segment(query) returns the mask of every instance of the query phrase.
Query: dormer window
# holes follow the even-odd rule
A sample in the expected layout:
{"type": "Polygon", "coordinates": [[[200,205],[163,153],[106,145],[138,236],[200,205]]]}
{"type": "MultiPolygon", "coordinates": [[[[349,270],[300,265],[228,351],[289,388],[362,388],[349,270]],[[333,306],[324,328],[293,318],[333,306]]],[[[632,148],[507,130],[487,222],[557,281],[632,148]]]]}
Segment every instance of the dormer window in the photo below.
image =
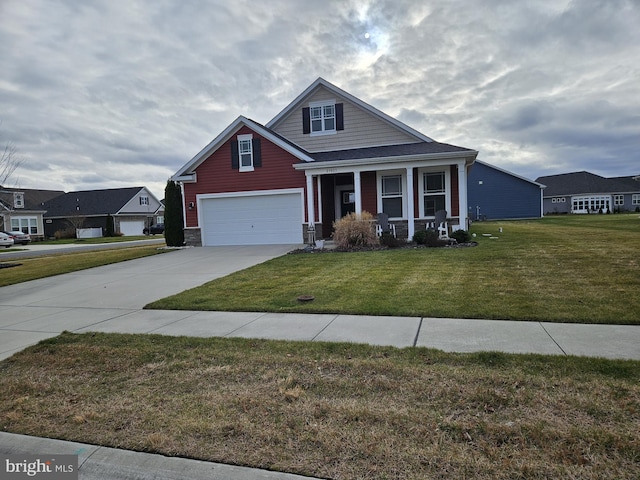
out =
{"type": "Polygon", "coordinates": [[[334,134],[339,130],[344,130],[343,107],[343,103],[336,103],[334,99],[327,101],[311,102],[308,107],[303,108],[303,133],[313,136],[320,135],[334,134]]]}
{"type": "Polygon", "coordinates": [[[14,208],[24,208],[24,193],[20,192],[15,192],[14,195],[14,208]]]}

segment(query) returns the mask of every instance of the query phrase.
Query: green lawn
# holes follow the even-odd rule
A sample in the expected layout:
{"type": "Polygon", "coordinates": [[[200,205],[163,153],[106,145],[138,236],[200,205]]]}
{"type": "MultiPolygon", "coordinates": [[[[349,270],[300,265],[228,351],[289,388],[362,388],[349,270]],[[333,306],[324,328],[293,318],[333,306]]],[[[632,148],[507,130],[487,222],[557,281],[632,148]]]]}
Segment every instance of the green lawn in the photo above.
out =
{"type": "Polygon", "coordinates": [[[471,229],[479,246],[467,248],[402,249],[349,253],[320,253],[287,255],[150,304],[146,308],[204,310],[339,313],[359,314],[530,320],[590,323],[640,324],[640,258],[640,218],[638,214],[619,215],[560,216],[528,221],[476,222],[471,229]],[[296,301],[299,295],[313,295],[315,300],[304,305],[296,301]],[[493,234],[495,239],[482,235],[493,234]]]}

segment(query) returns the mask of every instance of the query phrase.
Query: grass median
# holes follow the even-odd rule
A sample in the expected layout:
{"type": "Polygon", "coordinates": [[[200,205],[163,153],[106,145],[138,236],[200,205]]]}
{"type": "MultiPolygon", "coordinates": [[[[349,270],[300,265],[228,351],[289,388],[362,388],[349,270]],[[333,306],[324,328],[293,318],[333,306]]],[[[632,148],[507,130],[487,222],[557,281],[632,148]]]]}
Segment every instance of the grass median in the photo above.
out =
{"type": "Polygon", "coordinates": [[[2,268],[0,278],[0,287],[23,282],[62,274],[134,259],[159,254],[167,251],[159,249],[157,245],[151,246],[131,247],[82,252],[74,252],[6,261],[5,264],[16,265],[9,268],[2,268]]]}
{"type": "Polygon", "coordinates": [[[640,237],[640,219],[637,214],[618,215],[560,216],[531,221],[482,222],[474,224],[471,231],[476,234],[477,248],[402,249],[345,253],[317,253],[287,255],[213,281],[202,286],[152,303],[145,308],[203,310],[329,313],[527,320],[558,322],[640,324],[640,261],[637,256],[640,237]],[[316,299],[304,305],[296,300],[301,295],[311,295],[316,299]]]}
{"type": "Polygon", "coordinates": [[[640,446],[637,429],[640,419],[640,362],[586,358],[492,353],[451,354],[420,348],[400,349],[362,345],[90,333],[79,335],[65,333],[29,348],[0,363],[0,423],[3,431],[65,439],[93,444],[256,467],[327,478],[358,479],[381,478],[455,478],[500,479],[526,478],[637,479],[640,475],[640,446]]]}

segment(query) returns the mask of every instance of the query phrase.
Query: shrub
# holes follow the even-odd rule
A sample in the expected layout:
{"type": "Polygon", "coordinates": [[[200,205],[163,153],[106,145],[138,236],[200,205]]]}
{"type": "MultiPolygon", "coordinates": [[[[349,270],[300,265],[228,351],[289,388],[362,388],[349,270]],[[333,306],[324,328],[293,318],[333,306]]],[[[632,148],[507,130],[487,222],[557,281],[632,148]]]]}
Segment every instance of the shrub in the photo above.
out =
{"type": "Polygon", "coordinates": [[[428,247],[440,247],[446,245],[448,242],[445,240],[440,240],[438,233],[434,230],[428,229],[430,230],[421,230],[414,233],[413,240],[417,245],[424,245],[428,247]]]}
{"type": "Polygon", "coordinates": [[[333,237],[337,249],[346,250],[357,248],[370,248],[379,246],[379,241],[376,233],[372,215],[366,211],[360,214],[350,213],[333,223],[334,231],[333,237]]]}
{"type": "Polygon", "coordinates": [[[54,237],[56,240],[65,239],[71,239],[76,238],[76,229],[74,228],[67,228],[62,230],[58,230],[54,233],[54,237]]]}
{"type": "Polygon", "coordinates": [[[459,243],[467,243],[471,241],[471,236],[468,231],[460,229],[453,232],[450,236],[450,237],[454,239],[459,243]]]}
{"type": "Polygon", "coordinates": [[[402,246],[405,242],[395,237],[392,233],[384,232],[380,239],[380,243],[384,246],[390,248],[398,248],[402,246]]]}

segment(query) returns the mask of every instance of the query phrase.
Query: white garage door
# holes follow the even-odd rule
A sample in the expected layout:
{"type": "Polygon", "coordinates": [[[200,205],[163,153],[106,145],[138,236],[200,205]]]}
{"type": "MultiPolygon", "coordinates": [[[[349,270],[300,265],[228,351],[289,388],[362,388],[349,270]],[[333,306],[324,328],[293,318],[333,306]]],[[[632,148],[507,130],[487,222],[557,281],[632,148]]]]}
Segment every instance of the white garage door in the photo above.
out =
{"type": "Polygon", "coordinates": [[[206,198],[201,201],[202,241],[204,246],[235,245],[298,244],[302,242],[302,193],[288,193],[247,195],[228,197],[206,198]]]}
{"type": "Polygon", "coordinates": [[[144,220],[129,220],[125,221],[120,221],[120,231],[124,236],[141,235],[143,234],[144,224],[144,220]]]}

